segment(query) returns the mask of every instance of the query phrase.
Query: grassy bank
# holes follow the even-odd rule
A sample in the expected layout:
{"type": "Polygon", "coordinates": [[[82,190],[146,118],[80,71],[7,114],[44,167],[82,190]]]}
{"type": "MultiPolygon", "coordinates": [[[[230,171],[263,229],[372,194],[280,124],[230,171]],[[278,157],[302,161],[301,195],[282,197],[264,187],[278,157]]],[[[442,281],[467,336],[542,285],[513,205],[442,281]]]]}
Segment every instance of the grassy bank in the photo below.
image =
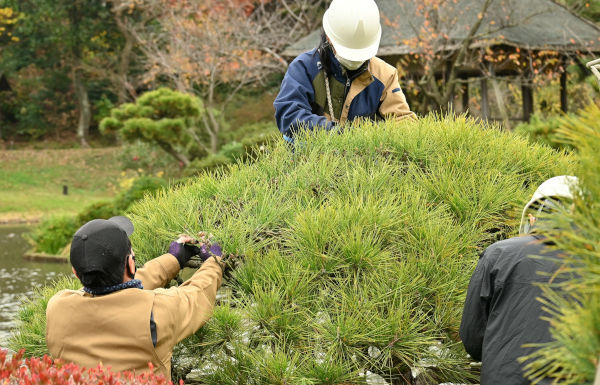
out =
{"type": "Polygon", "coordinates": [[[120,150],[115,148],[97,149],[32,150],[22,150],[0,151],[0,223],[36,220],[46,214],[75,214],[85,206],[98,200],[110,197],[115,194],[114,187],[117,183],[121,173],[118,157],[120,150]],[[63,195],[63,185],[68,186],[68,195],[63,195]]]}

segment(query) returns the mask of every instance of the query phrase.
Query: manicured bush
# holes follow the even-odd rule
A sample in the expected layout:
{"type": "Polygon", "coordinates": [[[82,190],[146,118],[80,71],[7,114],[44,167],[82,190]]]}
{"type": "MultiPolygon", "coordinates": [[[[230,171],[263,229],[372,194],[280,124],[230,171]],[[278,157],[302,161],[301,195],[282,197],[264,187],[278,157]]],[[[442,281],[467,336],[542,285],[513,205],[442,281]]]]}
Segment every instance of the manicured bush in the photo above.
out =
{"type": "Polygon", "coordinates": [[[516,133],[523,135],[533,142],[542,143],[558,150],[573,150],[573,144],[569,141],[565,141],[563,132],[565,127],[581,125],[597,124],[600,120],[600,110],[596,104],[591,104],[590,106],[577,112],[577,114],[573,114],[562,116],[552,116],[547,118],[543,118],[538,115],[532,115],[531,122],[518,125],[515,129],[516,133]]]}
{"type": "Polygon", "coordinates": [[[62,248],[70,242],[74,233],[78,228],[78,223],[75,217],[63,215],[61,216],[52,216],[44,219],[34,230],[29,237],[31,241],[34,245],[35,251],[51,254],[58,254],[62,248]]]}
{"type": "MultiPolygon", "coordinates": [[[[0,379],[4,385],[18,384],[23,385],[39,385],[43,384],[62,385],[95,385],[99,384],[110,385],[150,385],[167,384],[167,379],[163,374],[155,374],[149,371],[141,374],[136,374],[132,372],[112,372],[109,367],[104,367],[100,364],[94,368],[82,368],[72,363],[65,363],[58,361],[53,361],[49,356],[45,355],[41,358],[29,358],[23,359],[24,349],[9,358],[8,351],[0,348],[0,379]]],[[[148,367],[152,369],[152,363],[148,367]]],[[[170,380],[168,384],[172,385],[170,380]]]]}
{"type": "MultiPolygon", "coordinates": [[[[248,129],[249,134],[239,142],[233,141],[223,146],[217,154],[210,155],[204,158],[195,160],[184,170],[184,176],[188,177],[192,176],[196,176],[204,172],[213,172],[219,170],[227,170],[228,167],[236,163],[251,160],[259,156],[269,143],[274,140],[279,134],[270,133],[267,131],[261,131],[255,132],[256,129],[264,129],[264,124],[256,127],[248,129]]],[[[276,127],[272,123],[271,128],[276,127]]]]}
{"type": "Polygon", "coordinates": [[[158,146],[175,159],[187,166],[192,159],[195,152],[201,151],[206,135],[202,138],[203,131],[199,129],[201,119],[205,112],[202,100],[193,95],[171,90],[167,88],[160,88],[156,90],[147,92],[142,95],[133,103],[126,103],[112,110],[109,117],[104,118],[100,123],[100,131],[104,134],[111,134],[118,133],[124,140],[132,142],[143,141],[158,146]]]}
{"type": "Polygon", "coordinates": [[[558,248],[565,251],[562,262],[564,265],[560,272],[567,275],[567,282],[558,286],[549,284],[544,287],[546,297],[543,302],[553,315],[551,322],[551,332],[556,341],[546,344],[532,356],[537,360],[528,366],[532,380],[547,377],[561,384],[594,384],[597,370],[600,370],[600,180],[600,128],[599,124],[600,110],[597,106],[591,106],[580,113],[580,118],[568,118],[564,120],[564,128],[559,131],[560,140],[564,140],[576,149],[580,160],[576,173],[580,180],[580,195],[576,197],[572,212],[567,212],[561,217],[557,218],[548,235],[558,248]]]}
{"type": "Polygon", "coordinates": [[[481,125],[469,119],[428,117],[415,122],[366,122],[346,128],[341,135],[322,132],[297,136],[294,149],[281,140],[271,145],[254,162],[234,165],[226,172],[206,173],[172,191],[164,191],[136,203],[130,210],[136,230],[131,238],[140,264],[163,253],[172,239],[182,232],[194,235],[202,229],[214,233],[226,251],[242,262],[224,287],[222,298],[207,326],[175,348],[173,373],[196,383],[227,384],[272,383],[310,383],[333,384],[365,382],[365,375],[377,375],[397,384],[409,383],[414,373],[423,384],[476,382],[469,369],[469,361],[457,336],[466,288],[480,251],[494,241],[515,235],[520,209],[543,179],[570,172],[573,160],[546,147],[528,143],[524,138],[481,125]]]}
{"type": "Polygon", "coordinates": [[[113,216],[124,214],[132,203],[144,197],[145,194],[152,194],[157,190],[167,186],[167,182],[163,178],[148,176],[142,176],[134,180],[131,187],[117,195],[117,197],[111,201],[103,201],[94,203],[86,207],[75,217],[66,216],[50,217],[44,220],[35,230],[30,238],[34,246],[35,251],[51,254],[58,254],[67,245],[68,245],[77,229],[87,222],[93,219],[107,219],[113,216]]]}
{"type": "Polygon", "coordinates": [[[515,127],[514,131],[530,139],[530,141],[544,144],[556,149],[570,149],[570,146],[560,142],[557,136],[557,132],[563,124],[561,116],[552,116],[547,118],[543,118],[538,115],[532,115],[530,123],[522,123],[515,127]]]}

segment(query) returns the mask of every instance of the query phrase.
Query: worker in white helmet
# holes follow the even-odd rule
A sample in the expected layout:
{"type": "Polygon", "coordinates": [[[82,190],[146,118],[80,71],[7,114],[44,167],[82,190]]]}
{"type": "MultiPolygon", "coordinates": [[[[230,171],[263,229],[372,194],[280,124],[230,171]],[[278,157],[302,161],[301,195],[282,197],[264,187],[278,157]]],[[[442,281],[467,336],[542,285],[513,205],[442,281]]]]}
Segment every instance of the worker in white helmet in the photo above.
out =
{"type": "Polygon", "coordinates": [[[538,284],[548,282],[551,278],[555,284],[565,279],[564,275],[552,278],[559,266],[558,261],[564,252],[552,246],[547,238],[543,235],[545,226],[540,223],[561,211],[569,208],[578,184],[578,179],[573,176],[556,176],[542,183],[524,208],[520,228],[520,236],[497,242],[487,248],[479,260],[469,284],[460,327],[460,335],[465,349],[474,359],[482,362],[480,385],[526,385],[531,384],[524,376],[523,368],[528,362],[519,362],[519,358],[527,356],[537,349],[529,344],[547,343],[552,341],[547,320],[549,314],[545,312],[539,299],[542,293],[538,284]]]}
{"type": "Polygon", "coordinates": [[[292,142],[295,132],[302,128],[312,130],[317,128],[331,130],[338,125],[361,117],[374,120],[390,118],[399,119],[415,119],[415,114],[411,111],[400,86],[396,69],[375,56],[379,46],[382,32],[378,7],[374,0],[333,0],[323,17],[323,30],[319,47],[300,55],[291,63],[283,80],[280,91],[274,103],[276,122],[285,139],[292,142]]]}

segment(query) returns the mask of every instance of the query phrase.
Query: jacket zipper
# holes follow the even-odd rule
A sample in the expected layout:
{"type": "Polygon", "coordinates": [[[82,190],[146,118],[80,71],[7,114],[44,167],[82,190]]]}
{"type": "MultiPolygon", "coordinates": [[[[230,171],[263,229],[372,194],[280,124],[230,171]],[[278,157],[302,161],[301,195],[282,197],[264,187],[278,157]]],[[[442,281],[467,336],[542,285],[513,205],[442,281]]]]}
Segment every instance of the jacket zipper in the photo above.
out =
{"type": "Polygon", "coordinates": [[[345,83],[344,99],[342,102],[342,110],[343,108],[345,103],[349,90],[351,83],[351,81],[349,77],[347,77],[346,84],[345,83]]]}
{"type": "Polygon", "coordinates": [[[366,71],[368,70],[368,65],[366,65],[361,71],[357,73],[351,78],[350,77],[346,75],[346,81],[344,95],[344,99],[342,102],[342,111],[345,105],[346,101],[346,100],[352,80],[356,79],[366,71]]]}

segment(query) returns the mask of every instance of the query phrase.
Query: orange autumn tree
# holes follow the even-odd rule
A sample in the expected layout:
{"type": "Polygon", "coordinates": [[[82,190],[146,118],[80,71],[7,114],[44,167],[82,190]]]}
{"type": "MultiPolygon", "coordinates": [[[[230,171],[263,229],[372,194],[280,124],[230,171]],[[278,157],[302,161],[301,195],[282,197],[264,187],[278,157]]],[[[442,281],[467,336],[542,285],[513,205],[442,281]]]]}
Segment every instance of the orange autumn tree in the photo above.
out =
{"type": "Polygon", "coordinates": [[[223,128],[223,118],[224,108],[241,89],[262,82],[266,75],[281,67],[280,59],[260,48],[261,38],[257,21],[250,17],[254,8],[253,2],[245,0],[223,0],[219,1],[203,0],[146,0],[144,5],[156,15],[156,24],[140,30],[133,31],[144,53],[147,72],[146,81],[151,82],[168,80],[178,91],[192,93],[201,98],[206,110],[199,122],[208,142],[204,149],[207,153],[217,153],[219,144],[219,134],[223,128]]]}

